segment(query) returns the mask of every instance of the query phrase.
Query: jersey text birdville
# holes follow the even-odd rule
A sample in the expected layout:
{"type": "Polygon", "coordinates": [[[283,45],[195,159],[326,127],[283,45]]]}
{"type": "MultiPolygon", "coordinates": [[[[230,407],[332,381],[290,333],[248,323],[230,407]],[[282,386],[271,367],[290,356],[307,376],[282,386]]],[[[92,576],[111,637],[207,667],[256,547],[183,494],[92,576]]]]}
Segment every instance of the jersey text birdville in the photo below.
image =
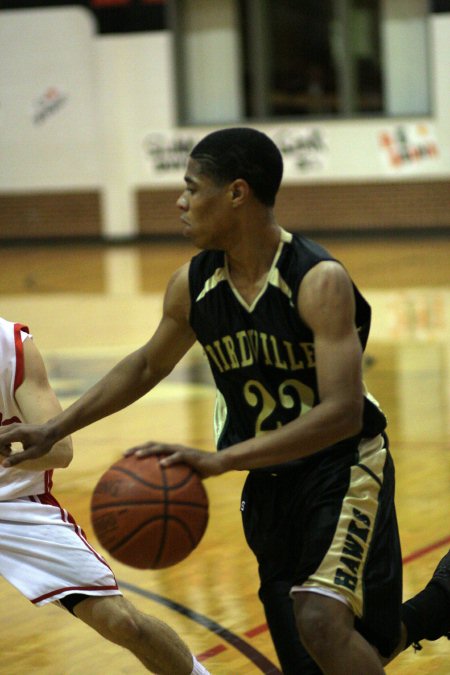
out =
{"type": "Polygon", "coordinates": [[[301,342],[295,343],[281,339],[273,335],[251,329],[238,331],[233,335],[226,335],[204,346],[206,353],[221,373],[233,369],[243,368],[250,366],[259,361],[265,365],[288,371],[294,371],[307,368],[315,368],[315,359],[314,344],[310,342],[301,342]]]}

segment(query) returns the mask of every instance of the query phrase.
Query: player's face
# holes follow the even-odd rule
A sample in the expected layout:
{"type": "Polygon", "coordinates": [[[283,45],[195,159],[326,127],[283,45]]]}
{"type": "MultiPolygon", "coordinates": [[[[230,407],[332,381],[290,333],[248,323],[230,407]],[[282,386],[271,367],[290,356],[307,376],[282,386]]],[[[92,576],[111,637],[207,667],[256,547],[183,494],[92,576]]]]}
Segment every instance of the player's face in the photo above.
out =
{"type": "Polygon", "coordinates": [[[188,162],[184,180],[186,185],[184,190],[177,201],[177,205],[181,212],[181,220],[183,224],[183,235],[191,240],[194,245],[203,249],[226,249],[232,232],[232,219],[233,215],[232,200],[232,191],[229,184],[219,185],[204,174],[200,173],[200,164],[191,157],[188,162]]]}

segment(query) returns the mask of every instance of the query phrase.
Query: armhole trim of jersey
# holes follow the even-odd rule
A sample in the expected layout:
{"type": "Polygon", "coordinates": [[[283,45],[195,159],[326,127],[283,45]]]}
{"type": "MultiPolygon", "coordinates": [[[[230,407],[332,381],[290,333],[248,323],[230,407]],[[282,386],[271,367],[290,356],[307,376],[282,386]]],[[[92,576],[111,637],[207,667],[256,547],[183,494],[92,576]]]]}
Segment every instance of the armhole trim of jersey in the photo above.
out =
{"type": "Polygon", "coordinates": [[[20,324],[14,324],[14,338],[16,358],[16,365],[14,381],[14,394],[22,383],[24,378],[24,356],[23,343],[21,335],[21,331],[30,332],[27,326],[20,324]]]}

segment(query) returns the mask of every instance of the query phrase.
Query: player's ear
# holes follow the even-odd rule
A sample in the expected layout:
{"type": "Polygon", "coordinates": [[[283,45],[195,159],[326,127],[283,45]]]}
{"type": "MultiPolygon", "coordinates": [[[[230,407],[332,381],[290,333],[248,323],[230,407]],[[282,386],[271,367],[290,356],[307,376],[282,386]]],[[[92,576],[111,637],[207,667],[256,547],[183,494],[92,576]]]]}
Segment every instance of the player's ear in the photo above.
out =
{"type": "Polygon", "coordinates": [[[247,197],[249,192],[249,188],[248,184],[245,180],[241,179],[237,179],[231,183],[230,188],[230,195],[232,200],[233,206],[237,206],[241,204],[243,200],[247,197]]]}

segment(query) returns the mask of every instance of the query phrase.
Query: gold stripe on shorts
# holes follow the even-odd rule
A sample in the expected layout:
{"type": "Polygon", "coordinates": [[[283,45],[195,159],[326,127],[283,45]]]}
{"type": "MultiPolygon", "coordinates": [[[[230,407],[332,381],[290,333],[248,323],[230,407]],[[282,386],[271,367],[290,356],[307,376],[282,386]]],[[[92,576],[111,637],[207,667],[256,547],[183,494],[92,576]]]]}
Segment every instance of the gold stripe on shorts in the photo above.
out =
{"type": "Polygon", "coordinates": [[[372,537],[379,503],[379,494],[383,480],[383,470],[386,459],[386,451],[382,435],[371,439],[363,439],[359,445],[359,464],[352,467],[349,488],[343,501],[340,515],[332,543],[316,572],[303,583],[301,588],[328,588],[345,597],[356,616],[361,617],[363,612],[363,592],[362,583],[363,573],[372,537]]]}

